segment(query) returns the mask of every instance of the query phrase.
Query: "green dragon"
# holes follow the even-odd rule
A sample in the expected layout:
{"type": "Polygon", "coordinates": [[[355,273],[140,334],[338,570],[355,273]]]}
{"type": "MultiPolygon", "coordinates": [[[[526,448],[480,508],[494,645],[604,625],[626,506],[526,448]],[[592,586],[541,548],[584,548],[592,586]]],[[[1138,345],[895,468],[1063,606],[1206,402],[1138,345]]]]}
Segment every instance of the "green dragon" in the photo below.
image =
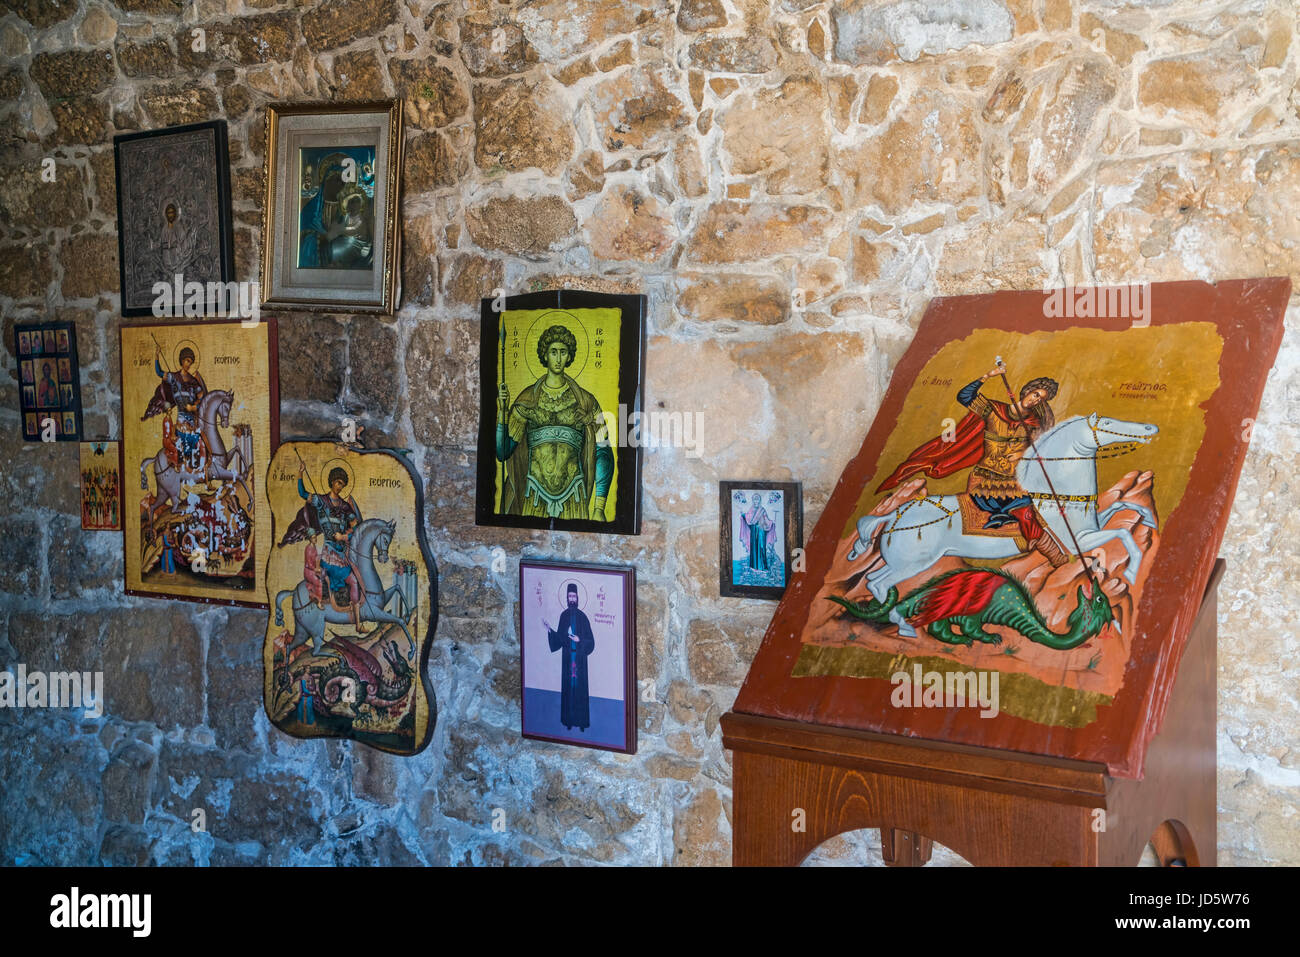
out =
{"type": "Polygon", "coordinates": [[[897,588],[891,586],[883,603],[874,599],[864,606],[836,596],[828,596],[830,600],[844,607],[851,616],[877,624],[889,624],[894,610],[916,628],[924,627],[933,638],[949,644],[970,646],[976,638],[983,643],[1001,644],[1001,636],[984,630],[989,624],[1009,627],[1032,641],[1057,650],[1073,649],[1101,633],[1108,624],[1119,630],[1108,597],[1099,590],[1089,598],[1081,584],[1077,590],[1078,605],[1068,618],[1068,630],[1062,634],[1048,628],[1033,599],[1021,583],[1003,571],[979,569],[960,569],[936,576],[900,600],[897,588]]]}

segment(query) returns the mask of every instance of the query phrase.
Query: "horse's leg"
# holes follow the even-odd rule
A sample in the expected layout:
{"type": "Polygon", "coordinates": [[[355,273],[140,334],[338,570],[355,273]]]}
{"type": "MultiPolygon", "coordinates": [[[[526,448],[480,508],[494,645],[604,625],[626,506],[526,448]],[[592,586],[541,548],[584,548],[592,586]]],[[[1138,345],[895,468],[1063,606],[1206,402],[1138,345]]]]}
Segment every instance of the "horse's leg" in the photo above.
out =
{"type": "Polygon", "coordinates": [[[1141,523],[1152,528],[1158,527],[1153,511],[1145,506],[1137,503],[1120,500],[1105,508],[1097,517],[1097,524],[1102,527],[1109,518],[1121,511],[1130,510],[1138,514],[1141,518],[1141,523]]]}
{"type": "Polygon", "coordinates": [[[1120,528],[1105,528],[1079,535],[1080,548],[1086,551],[1096,548],[1114,540],[1119,540],[1127,553],[1128,564],[1123,575],[1130,585],[1135,584],[1142,560],[1142,552],[1128,529],[1120,528]]]}
{"type": "Polygon", "coordinates": [[[870,550],[875,530],[882,524],[892,519],[897,513],[884,516],[864,516],[857,521],[857,536],[847,556],[849,561],[853,561],[870,550]]]}
{"type": "Polygon", "coordinates": [[[408,642],[409,648],[407,656],[409,660],[413,660],[415,649],[415,643],[403,620],[381,608],[376,608],[375,603],[371,600],[368,592],[361,609],[363,619],[383,624],[396,624],[401,628],[408,642]]]}

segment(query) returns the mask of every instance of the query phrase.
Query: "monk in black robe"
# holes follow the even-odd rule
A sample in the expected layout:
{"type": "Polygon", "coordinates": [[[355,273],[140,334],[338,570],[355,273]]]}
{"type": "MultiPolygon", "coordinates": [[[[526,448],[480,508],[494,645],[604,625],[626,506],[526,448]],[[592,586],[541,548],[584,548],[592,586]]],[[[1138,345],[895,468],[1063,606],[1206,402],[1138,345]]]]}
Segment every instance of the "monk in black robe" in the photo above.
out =
{"type": "Polygon", "coordinates": [[[558,628],[552,629],[549,622],[544,622],[547,629],[550,651],[562,651],[561,696],[561,723],[570,731],[574,726],[585,731],[590,724],[588,677],[588,657],[594,650],[595,642],[589,619],[578,607],[578,593],[576,584],[570,583],[566,591],[567,608],[560,616],[558,628]]]}

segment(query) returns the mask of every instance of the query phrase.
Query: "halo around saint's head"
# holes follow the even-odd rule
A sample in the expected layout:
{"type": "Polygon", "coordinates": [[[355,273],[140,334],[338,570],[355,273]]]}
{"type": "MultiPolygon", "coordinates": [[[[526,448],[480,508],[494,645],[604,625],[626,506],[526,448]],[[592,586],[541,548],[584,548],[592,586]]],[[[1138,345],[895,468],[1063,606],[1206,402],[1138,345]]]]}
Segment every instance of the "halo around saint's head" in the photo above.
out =
{"type": "Polygon", "coordinates": [[[354,485],[354,473],[352,467],[344,460],[340,458],[334,458],[325,463],[321,471],[322,488],[322,495],[332,491],[329,480],[330,473],[336,468],[340,468],[347,474],[347,481],[340,494],[340,498],[346,498],[352,493],[354,485]]]}
{"type": "Polygon", "coordinates": [[[561,310],[551,310],[541,314],[534,319],[527,332],[524,345],[524,355],[529,372],[534,379],[541,378],[548,371],[538,358],[537,347],[544,332],[553,326],[560,326],[568,330],[576,339],[576,352],[573,362],[563,371],[570,377],[576,379],[582,372],[585,367],[590,350],[587,331],[583,324],[569,312],[561,310]]]}
{"type": "Polygon", "coordinates": [[[576,585],[578,592],[578,607],[581,609],[586,607],[588,600],[588,592],[584,583],[576,578],[568,578],[561,582],[557,591],[557,599],[562,609],[569,607],[567,599],[567,591],[570,584],[576,585]]]}
{"type": "Polygon", "coordinates": [[[180,355],[182,350],[187,347],[194,353],[194,368],[200,365],[201,354],[197,343],[189,339],[184,339],[177,343],[174,350],[173,357],[174,367],[178,372],[181,368],[180,355]]]}

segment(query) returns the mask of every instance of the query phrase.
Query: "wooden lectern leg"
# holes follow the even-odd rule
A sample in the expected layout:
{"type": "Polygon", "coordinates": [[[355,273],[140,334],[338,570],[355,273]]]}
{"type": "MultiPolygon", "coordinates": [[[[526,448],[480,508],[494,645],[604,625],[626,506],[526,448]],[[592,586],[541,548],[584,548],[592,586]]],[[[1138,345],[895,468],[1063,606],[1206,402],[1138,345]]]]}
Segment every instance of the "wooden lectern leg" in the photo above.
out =
{"type": "Polygon", "coordinates": [[[915,867],[922,866],[930,860],[933,848],[933,841],[915,832],[885,827],[880,830],[883,860],[887,866],[902,866],[915,867]]]}

